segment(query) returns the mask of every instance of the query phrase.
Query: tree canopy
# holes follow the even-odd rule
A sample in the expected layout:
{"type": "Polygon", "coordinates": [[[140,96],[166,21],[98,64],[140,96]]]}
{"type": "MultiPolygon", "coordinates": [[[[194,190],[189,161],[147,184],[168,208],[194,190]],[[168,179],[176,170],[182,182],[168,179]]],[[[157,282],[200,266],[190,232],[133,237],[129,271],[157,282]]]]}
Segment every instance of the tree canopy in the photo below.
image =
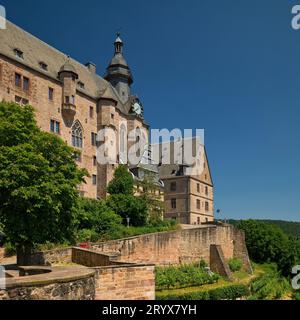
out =
{"type": "Polygon", "coordinates": [[[251,259],[258,263],[273,262],[277,264],[280,272],[285,275],[290,274],[293,266],[294,266],[299,262],[300,256],[300,243],[295,239],[290,237],[286,234],[278,227],[274,225],[260,221],[252,220],[245,221],[240,221],[237,225],[237,227],[245,231],[246,239],[246,243],[251,259]]]}
{"type": "Polygon", "coordinates": [[[88,173],[83,169],[79,169],[74,159],[75,150],[67,145],[61,138],[55,135],[41,131],[36,122],[33,108],[29,106],[20,106],[14,103],[1,102],[0,107],[0,222],[9,241],[16,245],[19,259],[18,263],[26,264],[27,253],[37,244],[48,242],[62,242],[71,237],[74,218],[74,206],[78,197],[77,186],[84,181],[84,177],[88,173]]]}
{"type": "Polygon", "coordinates": [[[142,226],[147,223],[148,215],[148,207],[146,202],[143,197],[134,195],[134,180],[131,174],[128,170],[126,166],[120,165],[115,171],[113,180],[109,183],[108,190],[110,194],[107,200],[107,205],[116,213],[120,215],[123,219],[123,223],[126,224],[127,223],[126,219],[130,217],[130,224],[134,226],[142,226]]]}

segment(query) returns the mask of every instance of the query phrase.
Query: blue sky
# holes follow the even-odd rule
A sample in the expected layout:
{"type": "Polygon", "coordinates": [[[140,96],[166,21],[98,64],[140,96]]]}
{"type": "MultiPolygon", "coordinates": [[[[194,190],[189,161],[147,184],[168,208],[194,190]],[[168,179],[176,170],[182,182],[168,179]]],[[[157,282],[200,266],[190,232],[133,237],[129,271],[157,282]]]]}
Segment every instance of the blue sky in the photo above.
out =
{"type": "Polygon", "coordinates": [[[215,185],[215,205],[222,210],[222,217],[233,218],[268,218],[300,221],[300,80],[300,32],[291,28],[291,7],[299,1],[273,0],[222,0],[118,1],[74,1],[0,0],[7,10],[7,16],[11,21],[55,47],[83,63],[91,60],[97,64],[98,73],[102,75],[113,53],[113,43],[116,31],[120,28],[125,46],[125,55],[135,78],[133,92],[138,94],[144,105],[146,121],[154,128],[204,128],[206,132],[206,145],[215,185]]]}

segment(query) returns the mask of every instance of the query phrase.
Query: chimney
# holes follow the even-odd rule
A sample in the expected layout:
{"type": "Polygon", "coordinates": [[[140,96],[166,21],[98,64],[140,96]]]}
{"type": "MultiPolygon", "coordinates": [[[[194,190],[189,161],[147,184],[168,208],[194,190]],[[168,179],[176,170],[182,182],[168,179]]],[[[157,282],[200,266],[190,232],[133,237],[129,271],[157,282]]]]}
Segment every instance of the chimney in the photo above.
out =
{"type": "Polygon", "coordinates": [[[91,73],[96,74],[96,65],[94,63],[90,62],[86,63],[85,65],[91,73]]]}

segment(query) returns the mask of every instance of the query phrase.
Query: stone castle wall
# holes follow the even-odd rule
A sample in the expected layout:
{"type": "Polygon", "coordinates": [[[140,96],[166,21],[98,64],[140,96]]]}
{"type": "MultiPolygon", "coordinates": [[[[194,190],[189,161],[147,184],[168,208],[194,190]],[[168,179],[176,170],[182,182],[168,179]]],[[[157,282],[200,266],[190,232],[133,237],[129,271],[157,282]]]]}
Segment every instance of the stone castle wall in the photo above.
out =
{"type": "Polygon", "coordinates": [[[98,300],[155,300],[155,282],[154,265],[118,265],[120,266],[115,266],[96,268],[96,282],[95,299],[98,300]]]}
{"type": "Polygon", "coordinates": [[[140,236],[97,244],[95,244],[91,247],[96,251],[104,253],[114,253],[118,256],[113,260],[134,263],[152,263],[158,265],[164,265],[186,263],[199,262],[202,258],[210,265],[210,249],[211,245],[219,245],[223,252],[225,260],[235,257],[240,258],[244,263],[245,268],[248,269],[249,260],[244,238],[243,232],[229,225],[223,225],[221,226],[211,226],[193,229],[144,235],[140,236]]]}

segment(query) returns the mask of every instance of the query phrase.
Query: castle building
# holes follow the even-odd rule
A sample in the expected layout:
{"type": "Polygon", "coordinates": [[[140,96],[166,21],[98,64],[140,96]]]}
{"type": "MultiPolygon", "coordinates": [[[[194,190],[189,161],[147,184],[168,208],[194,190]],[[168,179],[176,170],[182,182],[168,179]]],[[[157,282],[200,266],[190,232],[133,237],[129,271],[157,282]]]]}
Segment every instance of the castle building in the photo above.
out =
{"type": "Polygon", "coordinates": [[[120,159],[120,154],[116,155],[118,160],[116,164],[100,164],[97,160],[97,132],[102,129],[109,128],[116,132],[117,141],[111,141],[111,148],[118,150],[126,150],[131,146],[126,134],[135,128],[143,129],[148,132],[149,127],[144,120],[142,104],[138,98],[131,94],[131,86],[133,82],[133,77],[123,54],[123,43],[119,34],[114,44],[114,55],[108,66],[104,77],[97,75],[95,64],[89,62],[84,65],[66,55],[45,43],[8,21],[5,29],[0,31],[0,101],[13,101],[22,104],[30,104],[35,108],[37,122],[41,129],[59,135],[65,142],[81,151],[81,156],[77,158],[78,165],[87,169],[90,176],[86,179],[86,183],[79,187],[82,195],[91,198],[106,198],[106,186],[112,178],[116,166],[120,159]]]}
{"type": "MultiPolygon", "coordinates": [[[[183,224],[199,225],[214,222],[214,187],[206,150],[203,144],[201,144],[198,138],[194,137],[195,138],[179,140],[177,143],[173,141],[169,144],[170,148],[170,161],[166,164],[161,164],[159,168],[159,176],[164,184],[164,196],[165,208],[164,217],[167,219],[174,219],[183,224]],[[186,149],[191,149],[192,156],[194,156],[194,160],[193,164],[186,164],[184,154],[187,150],[186,149]],[[184,142],[190,139],[190,148],[184,142]],[[199,148],[197,150],[197,143],[199,148]]],[[[165,149],[164,143],[161,143],[161,150],[165,149]]]]}
{"type": "MultiPolygon", "coordinates": [[[[123,54],[123,42],[118,34],[114,44],[114,55],[107,68],[103,78],[97,74],[96,65],[91,62],[82,64],[33,36],[7,20],[6,29],[0,30],[0,101],[12,101],[22,105],[31,104],[36,112],[36,120],[41,129],[58,135],[68,144],[79,150],[81,155],[76,158],[78,166],[88,169],[89,175],[86,179],[86,184],[82,184],[79,188],[81,195],[89,198],[104,199],[107,195],[107,186],[113,177],[115,169],[118,164],[127,163],[123,158],[135,141],[129,138],[128,132],[138,129],[145,135],[149,136],[149,125],[145,122],[143,105],[137,96],[132,94],[131,89],[133,82],[133,76],[123,54]],[[115,139],[106,138],[110,149],[116,150],[116,159],[114,163],[102,164],[98,161],[99,145],[97,133],[104,128],[114,132],[115,139]]],[[[178,219],[181,223],[192,224],[198,224],[213,221],[213,186],[206,154],[205,155],[205,169],[201,175],[192,175],[187,173],[184,167],[176,164],[164,165],[159,168],[147,158],[152,157],[147,147],[141,155],[140,163],[128,166],[137,182],[142,180],[146,171],[154,176],[154,182],[157,187],[155,191],[162,199],[165,191],[165,218],[178,219]]],[[[109,152],[111,150],[104,150],[103,153],[109,152]]]]}

